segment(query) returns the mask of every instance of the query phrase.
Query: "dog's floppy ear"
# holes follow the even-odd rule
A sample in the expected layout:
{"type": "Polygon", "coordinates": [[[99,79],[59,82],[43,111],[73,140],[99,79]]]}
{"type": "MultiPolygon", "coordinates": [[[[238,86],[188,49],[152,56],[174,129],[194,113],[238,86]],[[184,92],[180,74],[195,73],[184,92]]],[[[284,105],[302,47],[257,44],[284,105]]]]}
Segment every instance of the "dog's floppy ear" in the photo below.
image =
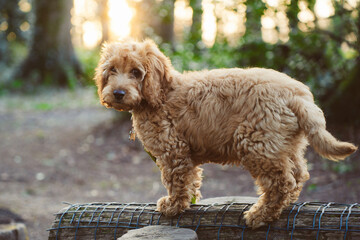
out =
{"type": "Polygon", "coordinates": [[[101,52],[101,57],[97,67],[95,71],[95,74],[94,79],[97,87],[97,91],[101,102],[102,104],[102,98],[101,94],[103,89],[106,84],[106,83],[108,76],[109,61],[108,61],[112,55],[113,54],[114,44],[110,44],[104,43],[101,52]]]}
{"type": "Polygon", "coordinates": [[[161,103],[165,100],[165,91],[166,87],[170,81],[170,68],[171,66],[170,61],[158,48],[155,43],[151,40],[146,40],[142,43],[145,45],[146,57],[145,67],[146,69],[146,74],[143,81],[142,93],[146,101],[154,108],[159,107],[161,103]]]}

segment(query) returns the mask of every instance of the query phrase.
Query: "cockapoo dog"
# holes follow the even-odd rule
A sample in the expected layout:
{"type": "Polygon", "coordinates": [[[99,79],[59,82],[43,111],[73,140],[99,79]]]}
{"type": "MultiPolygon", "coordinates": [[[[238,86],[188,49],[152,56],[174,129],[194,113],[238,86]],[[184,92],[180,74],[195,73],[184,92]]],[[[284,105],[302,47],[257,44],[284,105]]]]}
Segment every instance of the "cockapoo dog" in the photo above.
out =
{"type": "Polygon", "coordinates": [[[200,189],[202,178],[202,169],[198,167],[204,163],[232,164],[241,165],[250,172],[259,188],[260,198],[245,214],[246,225],[255,228],[277,219],[285,207],[297,200],[304,183],[309,177],[304,152],[308,142],[321,155],[332,160],[341,160],[358,149],[352,144],[338,141],[326,130],[324,115],[320,108],[314,104],[314,99],[308,87],[284,74],[273,70],[259,68],[239,69],[241,68],[209,70],[194,72],[179,73],[172,66],[170,61],[150,39],[141,42],[131,41],[111,43],[104,45],[95,78],[101,103],[107,107],[122,111],[130,111],[132,115],[133,127],[139,140],[143,143],[145,149],[157,158],[156,162],[161,171],[162,181],[168,192],[168,196],[163,197],[157,201],[157,210],[168,216],[174,216],[189,208],[192,197],[201,198],[200,189]]]}

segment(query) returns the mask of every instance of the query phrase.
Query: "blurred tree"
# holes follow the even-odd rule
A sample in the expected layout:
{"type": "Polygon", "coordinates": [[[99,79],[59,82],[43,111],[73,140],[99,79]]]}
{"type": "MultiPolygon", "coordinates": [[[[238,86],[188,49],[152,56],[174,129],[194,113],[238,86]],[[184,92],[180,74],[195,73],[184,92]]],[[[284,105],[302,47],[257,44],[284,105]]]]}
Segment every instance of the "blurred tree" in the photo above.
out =
{"type": "Polygon", "coordinates": [[[28,55],[15,71],[12,79],[14,87],[21,87],[27,90],[33,90],[37,87],[42,84],[62,86],[74,86],[76,77],[82,74],[81,66],[75,54],[71,40],[70,30],[71,26],[70,17],[71,19],[70,11],[73,6],[73,0],[54,0],[50,1],[44,0],[34,0],[33,4],[35,20],[32,26],[33,29],[30,43],[30,47],[28,55]]]}
{"type": "Polygon", "coordinates": [[[10,1],[6,0],[0,0],[0,63],[5,65],[9,65],[12,61],[12,55],[10,51],[10,43],[13,42],[24,43],[26,40],[26,33],[20,29],[20,26],[26,22],[28,17],[26,12],[20,11],[19,4],[20,0],[14,0],[10,1]]]}
{"type": "Polygon", "coordinates": [[[108,13],[109,9],[108,4],[109,0],[99,0],[98,7],[99,5],[99,12],[102,29],[102,38],[101,43],[102,43],[109,40],[110,36],[109,27],[109,18],[108,13]]]}
{"type": "Polygon", "coordinates": [[[154,26],[155,30],[155,34],[156,33],[161,37],[163,42],[171,43],[173,42],[174,34],[174,0],[163,0],[161,5],[159,5],[157,10],[159,13],[160,19],[156,26],[154,26]]]}
{"type": "Polygon", "coordinates": [[[131,22],[133,27],[131,35],[141,39],[143,38],[150,37],[161,42],[172,43],[174,36],[174,0],[165,0],[161,1],[153,0],[145,0],[141,1],[131,1],[132,6],[136,9],[136,13],[131,22]]]}
{"type": "Polygon", "coordinates": [[[246,41],[250,41],[254,39],[260,40],[261,38],[261,16],[263,15],[264,11],[266,8],[266,4],[262,1],[247,1],[246,4],[246,31],[244,36],[245,40],[246,41]]]}
{"type": "Polygon", "coordinates": [[[298,15],[300,11],[299,4],[299,0],[291,0],[288,5],[286,14],[289,20],[289,26],[292,31],[299,29],[297,28],[298,22],[298,15]]]}
{"type": "Polygon", "coordinates": [[[199,44],[202,40],[202,12],[203,14],[202,5],[202,0],[190,0],[190,7],[192,8],[193,12],[192,19],[192,23],[189,35],[188,40],[189,41],[194,44],[194,48],[195,52],[199,52],[199,44]]]}
{"type": "Polygon", "coordinates": [[[321,100],[329,113],[329,117],[333,120],[344,123],[343,122],[360,124],[360,97],[359,93],[360,89],[360,15],[359,17],[360,1],[355,8],[350,8],[343,2],[334,1],[335,14],[331,18],[332,24],[328,29],[317,28],[313,33],[322,35],[332,47],[332,56],[328,56],[327,60],[330,61],[334,59],[334,56],[337,56],[336,61],[332,61],[331,70],[331,75],[333,80],[328,89],[322,97],[321,100]]]}

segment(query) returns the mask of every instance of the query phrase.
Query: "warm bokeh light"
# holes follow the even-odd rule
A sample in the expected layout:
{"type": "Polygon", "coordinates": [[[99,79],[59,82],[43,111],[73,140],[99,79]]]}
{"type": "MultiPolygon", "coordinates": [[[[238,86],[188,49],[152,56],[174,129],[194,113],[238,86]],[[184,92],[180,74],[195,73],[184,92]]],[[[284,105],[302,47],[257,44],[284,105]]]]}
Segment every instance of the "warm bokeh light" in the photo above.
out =
{"type": "Polygon", "coordinates": [[[5,21],[3,21],[0,25],[0,31],[6,31],[8,28],[8,23],[5,21]]]}
{"type": "Polygon", "coordinates": [[[210,47],[214,44],[216,36],[217,28],[216,19],[214,11],[215,7],[211,0],[203,0],[202,5],[203,9],[202,24],[202,39],[206,46],[210,47]]]}
{"type": "Polygon", "coordinates": [[[189,2],[185,0],[177,0],[174,4],[174,31],[176,39],[181,40],[183,37],[185,28],[190,28],[192,24],[192,17],[193,11],[191,7],[189,6],[189,2]]]}
{"type": "Polygon", "coordinates": [[[261,29],[262,37],[263,41],[268,43],[275,44],[278,40],[278,33],[276,29],[277,24],[276,21],[275,12],[274,8],[269,8],[265,10],[264,14],[261,18],[261,25],[262,25],[261,29]]]}
{"type": "Polygon", "coordinates": [[[72,17],[71,21],[74,27],[72,31],[73,35],[74,43],[78,45],[83,46],[86,48],[93,48],[99,45],[102,38],[102,30],[100,22],[98,18],[98,5],[96,1],[92,0],[74,0],[74,8],[72,11],[72,17]]]}
{"type": "Polygon", "coordinates": [[[110,27],[111,35],[112,33],[114,39],[118,39],[125,38],[129,36],[131,31],[130,23],[132,18],[134,15],[134,9],[129,6],[126,0],[109,0],[108,5],[109,3],[109,10],[108,14],[110,19],[110,27]]]}
{"type": "Polygon", "coordinates": [[[299,1],[299,5],[300,11],[298,14],[298,18],[301,22],[306,23],[313,22],[315,19],[315,17],[313,13],[308,7],[308,3],[305,1],[299,1]]]}
{"type": "Polygon", "coordinates": [[[20,25],[20,30],[23,31],[28,31],[30,28],[30,24],[26,21],[24,22],[20,25]]]}
{"type": "Polygon", "coordinates": [[[299,18],[298,26],[300,30],[305,32],[310,30],[310,29],[315,27],[314,20],[315,20],[315,16],[313,12],[308,8],[308,4],[307,2],[303,0],[304,1],[299,1],[298,5],[300,10],[300,11],[298,14],[298,20],[299,18]]]}
{"type": "Polygon", "coordinates": [[[83,30],[83,41],[85,45],[85,47],[90,48],[92,48],[98,45],[98,44],[101,40],[102,35],[101,30],[101,26],[99,22],[86,21],[82,26],[83,30]]]}
{"type": "Polygon", "coordinates": [[[267,29],[274,29],[276,27],[275,18],[270,16],[266,16],[264,14],[261,18],[261,22],[262,26],[263,27],[267,29]]]}
{"type": "Polygon", "coordinates": [[[288,35],[290,31],[289,25],[289,21],[286,15],[286,1],[274,0],[266,0],[267,6],[271,6],[265,10],[264,14],[261,18],[261,22],[262,28],[261,27],[262,34],[262,38],[265,42],[269,43],[274,44],[279,41],[286,42],[288,41],[289,37],[288,35]]]}
{"type": "Polygon", "coordinates": [[[228,0],[221,2],[217,2],[215,6],[215,13],[217,17],[217,25],[218,23],[217,29],[218,29],[217,33],[218,37],[227,39],[228,43],[231,45],[236,45],[239,39],[244,34],[246,29],[245,25],[246,19],[246,5],[241,1],[236,1],[228,0]]]}
{"type": "Polygon", "coordinates": [[[290,28],[289,25],[289,20],[286,15],[285,9],[281,10],[279,10],[276,14],[277,24],[279,32],[279,40],[283,42],[287,42],[289,39],[290,28]]]}
{"type": "MultiPolygon", "coordinates": [[[[72,20],[74,26],[75,38],[75,42],[87,48],[92,48],[98,46],[102,40],[102,28],[99,10],[99,6],[102,2],[94,0],[74,0],[74,8],[72,20]]],[[[108,22],[110,33],[109,40],[115,40],[128,37],[131,31],[130,22],[134,14],[134,9],[129,6],[127,0],[108,0],[108,12],[109,22],[108,22]]]]}
{"type": "Polygon", "coordinates": [[[280,0],[267,0],[264,2],[266,2],[268,6],[276,8],[279,6],[280,2],[280,0]]]}
{"type": "Polygon", "coordinates": [[[18,4],[21,11],[24,12],[30,12],[32,7],[32,6],[29,2],[28,0],[20,0],[18,4]]]}
{"type": "MultiPolygon", "coordinates": [[[[246,30],[246,1],[224,0],[224,1],[202,0],[203,13],[202,18],[202,39],[207,47],[211,47],[214,43],[217,37],[220,39],[226,38],[229,44],[236,44],[246,30]]],[[[90,48],[98,46],[102,40],[102,28],[99,9],[106,1],[92,0],[74,0],[74,6],[72,22],[75,28],[72,31],[74,35],[74,43],[90,48]]],[[[289,4],[291,0],[261,0],[268,6],[261,19],[261,29],[263,40],[269,43],[275,43],[279,41],[287,42],[289,31],[289,21],[286,15],[287,4],[289,4]]],[[[131,24],[136,12],[135,5],[129,0],[108,0],[108,12],[109,40],[115,40],[130,36],[133,30],[131,24]]],[[[308,31],[316,26],[324,28],[328,26],[329,19],[334,13],[334,8],[332,0],[316,0],[315,9],[314,13],[310,10],[307,1],[301,0],[298,2],[300,11],[298,15],[299,22],[298,25],[302,31],[308,31]]],[[[192,22],[192,17],[193,11],[189,4],[189,0],[176,0],[174,3],[174,31],[175,39],[181,42],[184,36],[184,33],[190,29],[192,22]]],[[[28,0],[20,0],[19,5],[22,11],[29,11],[31,7],[28,0]]],[[[345,0],[344,3],[348,9],[356,7],[360,0],[345,0]]],[[[21,29],[25,31],[28,27],[25,23],[21,29]]],[[[6,25],[2,25],[0,28],[5,29],[6,25]]],[[[143,0],[135,0],[140,2],[143,0]]]]}
{"type": "Polygon", "coordinates": [[[346,0],[344,3],[344,7],[348,10],[352,10],[356,8],[360,2],[360,0],[346,0]]]}
{"type": "Polygon", "coordinates": [[[314,7],[315,13],[319,18],[327,18],[333,15],[334,15],[335,10],[331,0],[317,0],[314,7]]]}

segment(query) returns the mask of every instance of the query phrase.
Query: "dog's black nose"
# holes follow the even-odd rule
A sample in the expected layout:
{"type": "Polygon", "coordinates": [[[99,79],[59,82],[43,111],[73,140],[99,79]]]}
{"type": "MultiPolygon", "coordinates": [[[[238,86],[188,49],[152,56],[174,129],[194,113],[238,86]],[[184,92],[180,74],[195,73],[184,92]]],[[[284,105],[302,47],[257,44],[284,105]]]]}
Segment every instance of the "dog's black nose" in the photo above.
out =
{"type": "Polygon", "coordinates": [[[125,91],[123,90],[115,90],[114,89],[113,94],[116,100],[122,100],[122,99],[125,95],[125,91]]]}

